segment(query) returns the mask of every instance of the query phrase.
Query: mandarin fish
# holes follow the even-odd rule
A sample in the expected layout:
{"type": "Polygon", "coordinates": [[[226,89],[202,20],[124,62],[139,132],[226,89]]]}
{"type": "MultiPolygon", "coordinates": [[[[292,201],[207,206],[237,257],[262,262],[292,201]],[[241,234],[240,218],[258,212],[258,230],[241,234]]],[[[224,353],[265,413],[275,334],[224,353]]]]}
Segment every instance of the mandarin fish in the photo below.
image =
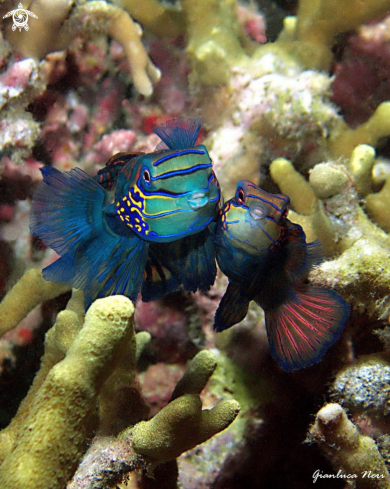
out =
{"type": "Polygon", "coordinates": [[[219,213],[215,231],[217,263],[230,282],[216,312],[214,328],[218,333],[245,319],[249,304],[253,300],[264,309],[266,329],[272,355],[286,372],[307,367],[318,362],[340,335],[348,316],[349,308],[335,291],[309,286],[305,280],[311,268],[322,260],[321,246],[318,241],[307,243],[303,228],[287,219],[289,199],[286,195],[267,193],[249,181],[243,180],[237,184],[235,197],[224,204],[219,213]]]}
{"type": "Polygon", "coordinates": [[[201,126],[199,120],[176,118],[156,127],[153,131],[163,140],[152,154],[120,153],[112,158],[94,179],[78,167],[63,173],[51,167],[42,167],[43,180],[38,186],[33,196],[30,224],[31,232],[59,254],[60,258],[43,270],[43,278],[53,282],[64,282],[84,291],[86,308],[97,298],[115,294],[126,295],[134,301],[140,292],[144,301],[156,299],[177,289],[181,284],[187,290],[208,290],[214,282],[216,271],[214,241],[208,225],[216,218],[220,203],[220,190],[206,146],[195,143],[201,126]]]}

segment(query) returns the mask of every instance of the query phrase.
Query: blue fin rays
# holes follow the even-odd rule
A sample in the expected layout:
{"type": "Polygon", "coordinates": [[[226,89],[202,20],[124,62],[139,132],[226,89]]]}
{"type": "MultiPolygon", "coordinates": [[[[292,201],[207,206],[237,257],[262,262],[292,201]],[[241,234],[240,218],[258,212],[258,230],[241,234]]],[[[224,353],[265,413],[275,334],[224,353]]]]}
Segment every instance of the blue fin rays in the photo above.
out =
{"type": "Polygon", "coordinates": [[[54,249],[61,257],[43,270],[43,277],[53,282],[63,282],[84,290],[86,308],[95,298],[115,293],[122,293],[135,300],[139,292],[143,278],[143,272],[147,257],[148,244],[132,233],[120,235],[112,231],[109,221],[110,217],[105,214],[102,209],[106,201],[106,193],[93,178],[77,168],[68,172],[62,173],[50,167],[45,167],[42,172],[45,178],[35,191],[30,220],[30,229],[33,234],[38,234],[44,243],[54,249]]]}
{"type": "MultiPolygon", "coordinates": [[[[201,119],[195,119],[179,117],[180,118],[173,119],[161,124],[154,129],[154,133],[158,135],[166,146],[167,149],[185,149],[194,147],[201,127],[201,119]]],[[[159,145],[158,150],[163,148],[159,145]]]]}

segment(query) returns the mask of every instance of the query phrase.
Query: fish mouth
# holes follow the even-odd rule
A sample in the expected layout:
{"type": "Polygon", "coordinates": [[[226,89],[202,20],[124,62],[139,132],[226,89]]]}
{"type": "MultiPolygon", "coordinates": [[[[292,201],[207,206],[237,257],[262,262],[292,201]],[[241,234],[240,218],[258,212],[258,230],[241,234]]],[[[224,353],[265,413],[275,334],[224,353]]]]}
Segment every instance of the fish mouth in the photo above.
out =
{"type": "Polygon", "coordinates": [[[264,212],[261,208],[257,207],[252,207],[249,212],[250,212],[251,217],[256,220],[260,220],[264,218],[265,216],[264,212]]]}
{"type": "Polygon", "coordinates": [[[196,192],[192,192],[189,198],[188,199],[188,203],[191,208],[195,210],[203,207],[208,203],[209,199],[205,191],[196,191],[196,192]]]}

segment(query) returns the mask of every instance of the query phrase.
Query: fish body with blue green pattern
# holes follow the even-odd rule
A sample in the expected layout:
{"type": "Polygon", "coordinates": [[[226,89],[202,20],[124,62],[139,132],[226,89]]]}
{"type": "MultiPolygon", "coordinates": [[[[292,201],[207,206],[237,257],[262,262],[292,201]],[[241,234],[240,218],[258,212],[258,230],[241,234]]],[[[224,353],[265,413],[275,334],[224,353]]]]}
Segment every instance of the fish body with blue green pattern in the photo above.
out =
{"type": "Polygon", "coordinates": [[[249,304],[253,300],[263,308],[271,354],[285,370],[289,371],[307,367],[317,363],[340,335],[348,316],[348,306],[335,291],[309,286],[305,280],[311,268],[322,260],[322,252],[319,242],[307,243],[303,228],[287,219],[289,199],[286,195],[268,193],[245,179],[237,184],[235,197],[224,204],[219,214],[215,232],[217,264],[229,279],[229,284],[216,312],[214,330],[220,332],[242,321],[246,316],[249,304]]]}
{"type": "Polygon", "coordinates": [[[135,300],[141,290],[143,300],[156,299],[182,286],[187,290],[208,290],[214,281],[216,272],[214,242],[208,227],[215,218],[220,204],[220,191],[206,147],[195,143],[201,126],[199,120],[177,118],[155,128],[162,141],[152,154],[121,153],[111,158],[95,179],[78,168],[62,173],[51,167],[43,167],[42,172],[44,177],[34,193],[30,221],[31,232],[59,254],[60,258],[43,270],[43,278],[55,282],[64,282],[83,290],[87,308],[95,298],[121,293],[135,300]]]}

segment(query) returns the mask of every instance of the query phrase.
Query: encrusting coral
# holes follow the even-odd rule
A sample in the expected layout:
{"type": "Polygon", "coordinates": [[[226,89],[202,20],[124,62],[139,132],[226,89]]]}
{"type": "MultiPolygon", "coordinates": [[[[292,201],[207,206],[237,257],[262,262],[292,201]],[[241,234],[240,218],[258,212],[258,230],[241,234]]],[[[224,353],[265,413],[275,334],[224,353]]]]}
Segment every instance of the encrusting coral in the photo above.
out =
{"type": "MultiPolygon", "coordinates": [[[[337,477],[347,481],[358,489],[385,489],[389,487],[390,477],[383,460],[373,439],[359,433],[355,425],[349,420],[345,411],[339,404],[327,404],[317,413],[316,420],[309,432],[307,441],[318,443],[338,471],[337,477]]],[[[320,472],[317,477],[321,477],[320,472]]]]}
{"type": "MultiPolygon", "coordinates": [[[[148,410],[134,383],[137,353],[136,348],[141,350],[151,337],[143,332],[137,342],[133,324],[134,307],[129,299],[122,296],[114,296],[95,301],[88,311],[82,327],[82,293],[75,290],[66,310],[59,313],[56,323],[46,336],[45,350],[40,369],[28,394],[10,425],[0,432],[1,447],[0,456],[0,483],[2,487],[60,488],[71,478],[87,448],[87,441],[95,432],[98,436],[92,446],[92,452],[101,443],[100,439],[109,436],[111,449],[115,452],[117,470],[107,475],[102,484],[121,477],[128,471],[144,467],[155,467],[158,463],[171,460],[223,430],[235,419],[239,411],[239,404],[233,400],[218,403],[213,409],[202,411],[199,395],[216,366],[215,356],[209,352],[200,352],[191,362],[188,372],[173,395],[179,396],[149,421],[139,421],[147,416],[148,410]],[[121,463],[117,455],[132,442],[121,463]],[[147,457],[143,460],[137,453],[147,457]]],[[[9,298],[3,305],[4,315],[15,306],[9,298]]],[[[13,297],[20,293],[20,284],[8,293],[13,297]]],[[[41,300],[52,295],[53,290],[40,293],[41,300]]],[[[101,474],[105,469],[103,458],[97,465],[101,474]]],[[[88,478],[93,476],[88,465],[88,478]]]]}
{"type": "Polygon", "coordinates": [[[388,361],[382,355],[377,355],[362,356],[357,361],[338,372],[334,381],[330,389],[332,400],[340,403],[355,414],[379,419],[381,423],[386,423],[386,418],[390,412],[390,366],[388,361]]]}

